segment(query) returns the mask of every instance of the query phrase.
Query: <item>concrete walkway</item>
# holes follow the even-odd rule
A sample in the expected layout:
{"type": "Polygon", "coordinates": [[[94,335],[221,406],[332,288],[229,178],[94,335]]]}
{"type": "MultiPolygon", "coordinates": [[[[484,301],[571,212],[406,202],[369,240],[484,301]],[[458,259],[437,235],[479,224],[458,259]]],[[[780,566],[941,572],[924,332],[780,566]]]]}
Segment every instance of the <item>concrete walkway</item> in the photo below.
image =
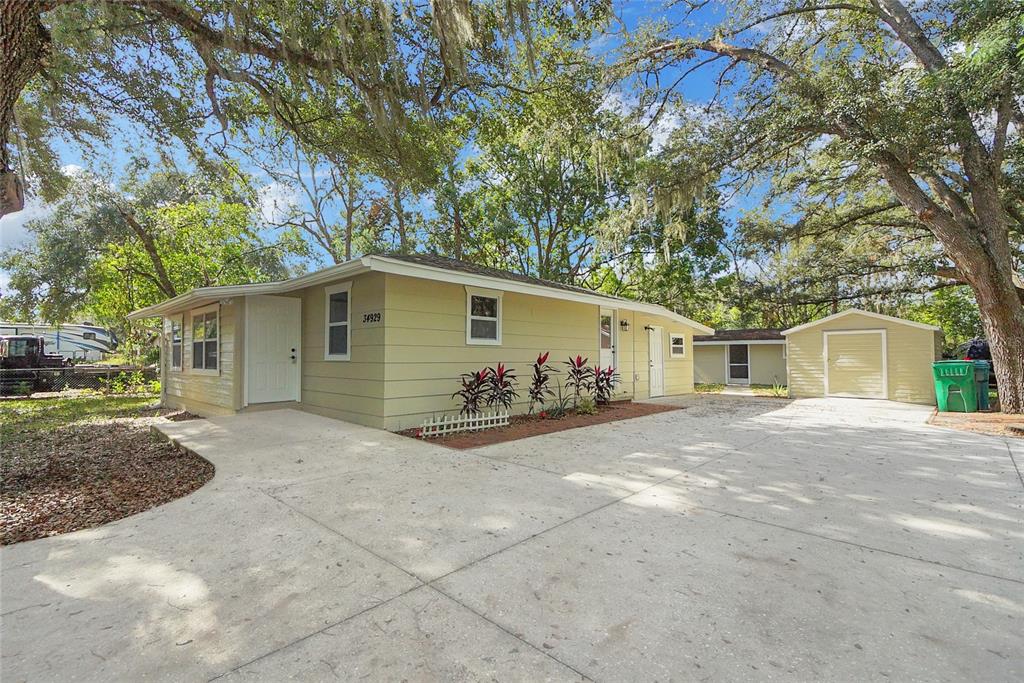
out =
{"type": "Polygon", "coordinates": [[[278,411],[166,425],[168,435],[215,462],[216,479],[189,497],[98,529],[11,546],[2,550],[2,680],[374,679],[635,680],[697,679],[1018,680],[1024,678],[1024,532],[1024,442],[941,430],[922,424],[928,412],[920,407],[837,399],[800,401],[708,396],[677,399],[686,409],[461,452],[294,411],[278,411]]]}

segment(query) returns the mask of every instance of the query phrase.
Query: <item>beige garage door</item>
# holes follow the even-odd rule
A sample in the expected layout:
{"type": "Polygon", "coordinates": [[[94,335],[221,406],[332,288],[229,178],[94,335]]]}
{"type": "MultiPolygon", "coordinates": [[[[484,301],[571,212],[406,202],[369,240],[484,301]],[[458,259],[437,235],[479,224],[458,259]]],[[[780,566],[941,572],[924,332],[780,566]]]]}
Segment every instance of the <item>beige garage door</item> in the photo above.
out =
{"type": "Polygon", "coordinates": [[[825,386],[827,395],[869,398],[886,398],[885,338],[882,332],[865,332],[849,333],[825,332],[826,359],[826,379],[825,386]]]}

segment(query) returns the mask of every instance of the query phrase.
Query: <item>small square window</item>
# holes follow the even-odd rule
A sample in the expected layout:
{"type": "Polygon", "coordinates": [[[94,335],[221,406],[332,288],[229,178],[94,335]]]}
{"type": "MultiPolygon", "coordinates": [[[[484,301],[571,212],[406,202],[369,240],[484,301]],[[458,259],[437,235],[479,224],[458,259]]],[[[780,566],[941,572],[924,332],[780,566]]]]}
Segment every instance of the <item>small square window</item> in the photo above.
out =
{"type": "Polygon", "coordinates": [[[481,290],[467,287],[467,344],[490,344],[499,345],[501,341],[501,317],[502,293],[490,290],[481,290]]]}
{"type": "Polygon", "coordinates": [[[82,339],[85,340],[96,340],[96,333],[94,332],[83,332],[82,335],[82,339]]]}
{"type": "Polygon", "coordinates": [[[672,333],[670,336],[670,357],[681,358],[686,356],[686,342],[685,335],[676,333],[672,333]]]}

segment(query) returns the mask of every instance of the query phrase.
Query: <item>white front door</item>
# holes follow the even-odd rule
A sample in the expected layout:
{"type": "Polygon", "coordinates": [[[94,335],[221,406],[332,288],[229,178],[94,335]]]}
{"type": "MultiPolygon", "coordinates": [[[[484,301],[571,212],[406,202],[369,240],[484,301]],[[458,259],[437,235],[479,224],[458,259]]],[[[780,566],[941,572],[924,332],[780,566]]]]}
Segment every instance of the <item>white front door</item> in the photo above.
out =
{"type": "Polygon", "coordinates": [[[663,346],[663,327],[651,326],[648,331],[649,345],[649,366],[650,370],[649,379],[650,388],[649,393],[650,398],[664,396],[664,369],[663,346]]]}
{"type": "Polygon", "coordinates": [[[601,368],[616,367],[615,350],[615,318],[613,310],[601,308],[599,316],[599,364],[601,368]]]}
{"type": "Polygon", "coordinates": [[[246,397],[246,404],[282,401],[298,401],[300,396],[301,360],[301,298],[259,295],[247,297],[246,310],[246,329],[244,342],[246,397]]]}

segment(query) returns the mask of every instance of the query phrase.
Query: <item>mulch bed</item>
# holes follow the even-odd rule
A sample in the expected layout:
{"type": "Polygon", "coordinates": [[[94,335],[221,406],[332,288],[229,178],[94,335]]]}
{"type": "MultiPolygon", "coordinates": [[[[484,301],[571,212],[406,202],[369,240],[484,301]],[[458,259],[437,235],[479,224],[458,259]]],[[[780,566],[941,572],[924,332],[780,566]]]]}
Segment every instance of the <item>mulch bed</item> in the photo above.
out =
{"type": "Polygon", "coordinates": [[[930,424],[969,432],[1024,438],[1024,416],[993,412],[958,413],[952,412],[935,412],[929,420],[930,424]]]}
{"type": "MultiPolygon", "coordinates": [[[[56,429],[14,432],[9,435],[0,464],[0,544],[4,545],[93,527],[132,515],[191,493],[212,478],[215,467],[203,458],[181,451],[150,433],[151,418],[136,418],[74,424],[56,429]]],[[[184,419],[175,414],[171,419],[184,419]]]]}
{"type": "MultiPolygon", "coordinates": [[[[629,401],[622,401],[599,407],[598,412],[592,415],[581,415],[571,414],[559,419],[542,419],[534,415],[517,415],[511,417],[509,426],[483,430],[476,432],[464,432],[446,436],[425,439],[430,443],[435,443],[457,449],[468,449],[577,428],[671,411],[685,409],[685,407],[660,404],[636,403],[629,401]]],[[[416,428],[398,432],[403,435],[416,438],[416,428]]]]}

